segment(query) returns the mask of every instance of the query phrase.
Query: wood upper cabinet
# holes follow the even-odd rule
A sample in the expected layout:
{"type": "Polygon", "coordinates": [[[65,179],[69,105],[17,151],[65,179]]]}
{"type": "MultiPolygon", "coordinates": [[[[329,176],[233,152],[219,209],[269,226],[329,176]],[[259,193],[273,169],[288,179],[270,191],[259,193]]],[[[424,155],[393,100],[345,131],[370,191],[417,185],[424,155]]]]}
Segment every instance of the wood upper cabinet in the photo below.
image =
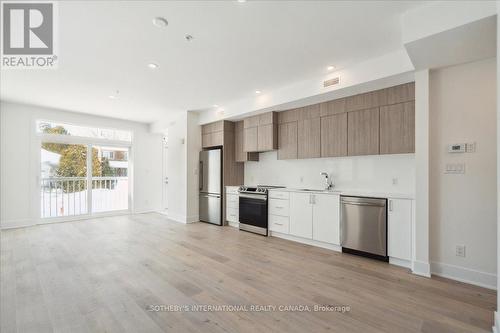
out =
{"type": "Polygon", "coordinates": [[[237,162],[254,161],[258,161],[259,157],[258,153],[250,152],[246,152],[243,150],[244,134],[244,121],[235,122],[235,159],[237,162]]]}
{"type": "Polygon", "coordinates": [[[365,110],[355,111],[348,113],[348,156],[365,155],[372,155],[379,154],[379,107],[365,110]]]}
{"type": "Polygon", "coordinates": [[[222,146],[223,144],[224,121],[218,121],[213,123],[202,125],[202,147],[207,148],[219,146],[222,146]]]}
{"type": "Polygon", "coordinates": [[[308,158],[316,158],[321,156],[321,146],[320,142],[321,138],[320,130],[321,126],[319,117],[316,118],[306,119],[298,121],[298,143],[297,154],[299,159],[308,158]]]}
{"type": "Polygon", "coordinates": [[[389,105],[401,103],[410,101],[415,100],[415,85],[414,81],[409,83],[400,85],[392,87],[385,89],[387,96],[387,103],[384,105],[389,105]]]}
{"type": "Polygon", "coordinates": [[[347,156],[348,150],[348,137],[347,133],[348,123],[348,114],[344,112],[321,118],[321,157],[326,157],[347,156]]]}
{"type": "Polygon", "coordinates": [[[291,159],[297,159],[298,137],[298,127],[297,121],[292,122],[280,124],[278,132],[279,136],[278,160],[291,159]]]}
{"type": "Polygon", "coordinates": [[[333,101],[324,102],[320,104],[320,116],[323,117],[346,112],[346,98],[340,98],[342,99],[331,100],[333,101]]]}
{"type": "Polygon", "coordinates": [[[277,149],[278,147],[277,128],[277,124],[271,123],[273,124],[259,125],[258,127],[257,148],[259,152],[263,152],[277,149]]]}
{"type": "Polygon", "coordinates": [[[382,105],[387,105],[388,96],[386,89],[379,90],[351,96],[346,98],[346,106],[345,104],[346,111],[355,111],[368,109],[378,107],[382,105]]]}
{"type": "Polygon", "coordinates": [[[387,154],[410,153],[415,152],[415,105],[414,101],[403,103],[380,107],[380,154],[387,154]]]}
{"type": "Polygon", "coordinates": [[[243,148],[245,152],[263,152],[277,149],[278,145],[277,130],[277,114],[274,112],[270,112],[255,116],[244,119],[244,135],[243,148]]]}
{"type": "Polygon", "coordinates": [[[257,152],[258,150],[258,127],[251,127],[247,128],[244,128],[243,145],[243,150],[246,152],[257,152]]]}

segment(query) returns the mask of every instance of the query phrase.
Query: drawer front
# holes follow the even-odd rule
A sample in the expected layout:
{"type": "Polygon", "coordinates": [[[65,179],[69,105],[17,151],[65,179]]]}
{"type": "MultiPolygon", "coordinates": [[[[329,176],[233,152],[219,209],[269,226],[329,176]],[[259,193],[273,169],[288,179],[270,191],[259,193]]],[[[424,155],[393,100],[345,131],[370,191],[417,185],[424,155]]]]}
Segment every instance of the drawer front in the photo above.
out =
{"type": "Polygon", "coordinates": [[[237,195],[231,194],[227,194],[226,197],[226,203],[227,207],[236,208],[240,207],[239,206],[239,196],[237,195]]]}
{"type": "Polygon", "coordinates": [[[238,195],[239,193],[238,191],[239,187],[235,186],[227,186],[226,189],[226,194],[227,194],[230,195],[228,194],[238,195]]]}
{"type": "Polygon", "coordinates": [[[272,215],[269,215],[269,230],[277,232],[287,234],[289,233],[289,219],[288,217],[272,215]]]}
{"type": "Polygon", "coordinates": [[[288,200],[278,199],[269,199],[269,203],[268,208],[269,210],[269,214],[274,215],[284,216],[288,217],[289,215],[289,202],[288,200]]]}
{"type": "Polygon", "coordinates": [[[227,207],[226,210],[226,220],[230,222],[239,222],[239,210],[236,208],[227,207]]]}
{"type": "Polygon", "coordinates": [[[289,192],[270,191],[269,191],[269,198],[274,199],[283,199],[288,200],[289,198],[289,192]]]}

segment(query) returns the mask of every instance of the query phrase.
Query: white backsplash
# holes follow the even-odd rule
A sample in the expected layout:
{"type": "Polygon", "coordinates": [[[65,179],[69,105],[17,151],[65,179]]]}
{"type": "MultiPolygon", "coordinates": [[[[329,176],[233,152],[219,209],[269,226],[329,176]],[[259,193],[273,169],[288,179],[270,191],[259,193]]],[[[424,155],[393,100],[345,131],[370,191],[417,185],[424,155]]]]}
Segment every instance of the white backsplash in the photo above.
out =
{"type": "Polygon", "coordinates": [[[344,189],[411,194],[415,193],[415,159],[414,154],[382,155],[347,157],[283,160],[278,160],[276,151],[260,153],[260,162],[245,162],[245,185],[252,185],[262,184],[269,185],[277,185],[295,188],[307,188],[320,189],[324,187],[324,177],[320,176],[320,172],[327,172],[333,177],[336,189],[344,189]]]}

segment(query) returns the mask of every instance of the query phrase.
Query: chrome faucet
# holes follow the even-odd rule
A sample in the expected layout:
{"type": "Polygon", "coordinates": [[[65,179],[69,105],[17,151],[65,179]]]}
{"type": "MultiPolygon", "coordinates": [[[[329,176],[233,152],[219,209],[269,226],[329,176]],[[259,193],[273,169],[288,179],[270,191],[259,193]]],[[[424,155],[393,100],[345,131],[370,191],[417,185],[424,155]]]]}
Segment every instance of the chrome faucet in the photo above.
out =
{"type": "Polygon", "coordinates": [[[328,173],[324,172],[321,172],[320,175],[325,177],[325,190],[329,191],[332,190],[333,190],[334,186],[333,179],[330,178],[328,173]]]}

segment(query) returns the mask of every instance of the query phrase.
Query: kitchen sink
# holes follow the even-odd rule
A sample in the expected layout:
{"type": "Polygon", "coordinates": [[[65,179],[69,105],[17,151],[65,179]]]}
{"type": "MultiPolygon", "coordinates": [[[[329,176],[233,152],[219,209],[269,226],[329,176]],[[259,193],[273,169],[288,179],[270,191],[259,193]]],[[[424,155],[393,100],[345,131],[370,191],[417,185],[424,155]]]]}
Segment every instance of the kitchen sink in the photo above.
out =
{"type": "Polygon", "coordinates": [[[340,191],[333,190],[317,189],[297,189],[298,191],[315,192],[322,192],[333,193],[338,192],[340,191]]]}

